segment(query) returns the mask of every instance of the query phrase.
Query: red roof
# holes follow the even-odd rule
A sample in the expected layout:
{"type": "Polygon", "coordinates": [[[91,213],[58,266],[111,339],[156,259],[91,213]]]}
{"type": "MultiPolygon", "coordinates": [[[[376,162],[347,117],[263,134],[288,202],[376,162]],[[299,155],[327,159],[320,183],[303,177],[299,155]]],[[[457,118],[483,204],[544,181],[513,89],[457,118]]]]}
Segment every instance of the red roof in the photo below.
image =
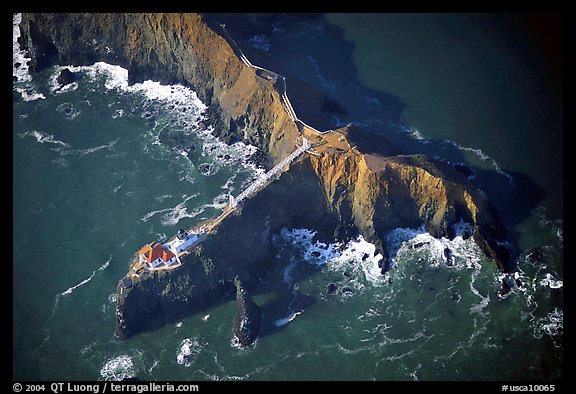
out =
{"type": "Polygon", "coordinates": [[[165,250],[162,244],[157,242],[153,242],[144,246],[139,252],[139,254],[144,256],[147,262],[151,263],[159,258],[166,262],[173,258],[174,254],[169,250],[165,250]]]}

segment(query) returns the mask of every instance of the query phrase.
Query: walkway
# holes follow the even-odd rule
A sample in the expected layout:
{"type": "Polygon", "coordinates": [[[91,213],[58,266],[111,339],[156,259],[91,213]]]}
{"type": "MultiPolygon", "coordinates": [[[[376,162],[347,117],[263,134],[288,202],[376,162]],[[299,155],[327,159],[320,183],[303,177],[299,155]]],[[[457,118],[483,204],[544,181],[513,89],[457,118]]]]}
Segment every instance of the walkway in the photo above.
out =
{"type": "Polygon", "coordinates": [[[300,124],[304,127],[306,127],[320,134],[330,132],[333,130],[322,132],[307,124],[305,122],[298,118],[288,97],[286,91],[287,93],[286,81],[285,77],[277,73],[256,65],[252,64],[235,41],[227,31],[224,24],[217,24],[221,27],[225,37],[233,47],[234,52],[238,55],[239,59],[248,67],[263,71],[271,75],[274,75],[282,80],[283,84],[283,90],[280,96],[281,96],[282,103],[289,117],[295,122],[300,124]]]}
{"type": "Polygon", "coordinates": [[[256,193],[267,185],[267,184],[278,172],[291,163],[303,153],[311,147],[311,145],[307,139],[303,137],[303,144],[265,174],[254,182],[240,194],[235,198],[231,196],[229,206],[232,208],[236,208],[240,202],[246,198],[256,193]]]}

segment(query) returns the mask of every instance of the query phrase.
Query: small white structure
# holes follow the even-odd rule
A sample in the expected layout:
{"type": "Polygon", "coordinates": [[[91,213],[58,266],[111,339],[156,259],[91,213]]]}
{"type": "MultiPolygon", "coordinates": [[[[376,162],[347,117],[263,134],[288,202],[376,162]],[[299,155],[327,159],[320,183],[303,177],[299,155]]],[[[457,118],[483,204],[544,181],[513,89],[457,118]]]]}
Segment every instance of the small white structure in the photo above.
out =
{"type": "Polygon", "coordinates": [[[237,203],[234,197],[230,194],[229,197],[229,205],[231,208],[235,208],[237,207],[237,203]]]}
{"type": "Polygon", "coordinates": [[[178,254],[186,250],[191,247],[197,243],[199,239],[198,234],[191,232],[187,233],[181,229],[178,233],[177,237],[171,241],[164,244],[164,247],[170,250],[175,251],[175,254],[178,254]]]}

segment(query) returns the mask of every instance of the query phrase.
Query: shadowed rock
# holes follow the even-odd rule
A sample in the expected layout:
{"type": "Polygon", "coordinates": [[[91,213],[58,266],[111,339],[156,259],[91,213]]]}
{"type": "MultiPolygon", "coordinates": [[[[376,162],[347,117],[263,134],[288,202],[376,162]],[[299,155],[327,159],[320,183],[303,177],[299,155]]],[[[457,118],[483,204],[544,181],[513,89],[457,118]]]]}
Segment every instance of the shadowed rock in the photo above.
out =
{"type": "Polygon", "coordinates": [[[57,76],[57,81],[61,88],[76,81],[77,80],[76,75],[67,68],[64,68],[60,73],[58,77],[57,76]]]}
{"type": "Polygon", "coordinates": [[[254,343],[258,336],[260,331],[262,319],[262,312],[260,308],[252,299],[248,292],[243,288],[240,280],[236,277],[234,282],[236,286],[236,307],[237,313],[234,325],[234,333],[239,342],[242,346],[248,346],[254,343]]]}

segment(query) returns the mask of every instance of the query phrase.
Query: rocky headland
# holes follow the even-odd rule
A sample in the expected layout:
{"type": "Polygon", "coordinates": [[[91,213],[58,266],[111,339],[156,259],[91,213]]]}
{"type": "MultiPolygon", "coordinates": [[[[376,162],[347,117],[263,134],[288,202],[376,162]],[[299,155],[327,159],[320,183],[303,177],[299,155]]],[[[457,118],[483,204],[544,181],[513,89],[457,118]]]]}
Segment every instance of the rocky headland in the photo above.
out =
{"type": "MultiPolygon", "coordinates": [[[[238,276],[244,290],[252,288],[268,273],[272,259],[272,235],[284,227],[303,226],[318,231],[318,236],[326,240],[348,240],[360,233],[387,258],[383,233],[398,227],[416,227],[424,224],[434,237],[454,237],[453,225],[461,220],[471,224],[473,231],[470,235],[484,252],[504,273],[512,268],[513,256],[506,244],[507,232],[487,197],[458,169],[448,163],[420,155],[404,154],[384,138],[367,134],[359,127],[347,126],[336,131],[342,148],[321,149],[298,160],[278,180],[244,203],[241,211],[230,216],[219,225],[218,229],[188,255],[180,268],[169,271],[155,271],[135,279],[127,276],[118,282],[115,336],[123,339],[179,315],[197,312],[223,299],[232,299],[240,287],[234,280],[238,276]],[[374,140],[369,153],[363,148],[367,139],[374,140]]],[[[30,69],[33,73],[51,65],[86,65],[101,61],[128,68],[130,84],[152,78],[163,83],[190,86],[208,107],[209,122],[214,126],[216,136],[229,143],[239,140],[258,146],[260,163],[268,169],[293,152],[297,140],[306,127],[290,117],[281,99],[285,87],[282,79],[265,78],[239,58],[238,48],[242,47],[255,64],[271,67],[275,61],[250,48],[240,35],[234,35],[234,25],[226,24],[226,30],[210,16],[194,14],[23,14],[21,46],[29,51],[31,58],[30,69]]],[[[299,117],[322,131],[330,126],[331,113],[345,110],[332,100],[305,83],[286,75],[286,90],[299,117]]]]}

